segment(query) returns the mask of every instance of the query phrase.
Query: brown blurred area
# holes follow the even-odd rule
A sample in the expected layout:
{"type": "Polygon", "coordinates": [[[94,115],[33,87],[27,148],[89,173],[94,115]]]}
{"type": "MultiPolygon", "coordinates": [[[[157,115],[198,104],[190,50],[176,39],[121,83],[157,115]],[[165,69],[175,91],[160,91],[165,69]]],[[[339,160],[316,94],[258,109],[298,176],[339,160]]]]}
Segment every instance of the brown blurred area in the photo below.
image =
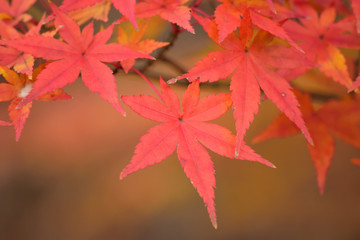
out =
{"type": "MultiPolygon", "coordinates": [[[[360,168],[350,164],[350,157],[359,156],[360,152],[337,140],[336,151],[328,176],[325,194],[320,196],[317,189],[314,170],[302,136],[265,142],[251,147],[276,165],[277,170],[251,162],[224,158],[212,153],[212,158],[215,164],[217,181],[216,204],[219,226],[218,230],[213,230],[202,200],[184,174],[175,154],[161,163],[138,172],[120,181],[119,172],[130,160],[139,138],[151,127],[158,123],[142,118],[126,107],[127,117],[123,117],[97,95],[90,93],[80,80],[72,86],[68,86],[65,90],[74,96],[74,100],[45,103],[40,101],[35,103],[20,140],[16,144],[13,129],[2,126],[0,173],[0,239],[11,240],[25,239],[30,240],[64,239],[71,240],[130,239],[330,239],[360,239],[360,168]]],[[[149,86],[140,78],[118,75],[118,89],[121,94],[153,94],[149,86]]],[[[261,106],[260,111],[248,133],[247,140],[262,130],[277,113],[275,106],[266,100],[261,106]]],[[[232,111],[215,122],[233,129],[232,111]]],[[[219,91],[218,89],[204,89],[201,94],[206,95],[219,91]]],[[[174,85],[174,88],[181,97],[184,87],[174,85]]],[[[5,106],[1,104],[1,112],[5,114],[5,106]]]]}
{"type": "MultiPolygon", "coordinates": [[[[315,171],[306,146],[305,139],[300,135],[290,138],[274,140],[250,146],[278,167],[274,169],[253,162],[230,159],[211,153],[215,166],[217,183],[215,200],[219,227],[216,231],[211,225],[204,203],[185,175],[175,154],[158,164],[135,173],[120,181],[119,174],[129,161],[140,138],[146,131],[157,123],[140,117],[126,106],[127,117],[123,117],[97,95],[92,93],[79,81],[64,89],[75,99],[67,101],[47,102],[35,102],[19,142],[15,142],[14,130],[10,127],[1,127],[0,145],[0,240],[174,240],[187,239],[228,240],[242,239],[261,240],[283,239],[300,240],[360,240],[360,168],[351,164],[350,158],[360,156],[360,151],[337,139],[335,154],[328,175],[324,195],[320,196],[317,188],[315,171]]],[[[201,57],[191,52],[205,45],[203,38],[185,33],[178,42],[187,39],[191,44],[176,46],[167,56],[180,62],[188,69],[201,57]]],[[[145,94],[155,95],[149,86],[140,78],[118,74],[117,78],[118,90],[120,95],[145,94]]],[[[260,110],[246,136],[248,142],[267,125],[278,112],[272,103],[265,101],[260,106],[260,110]]],[[[235,131],[232,112],[230,111],[216,122],[235,131]]],[[[202,88],[202,96],[227,90],[216,88],[202,88]]],[[[1,104],[0,119],[7,120],[6,104],[1,104]]],[[[176,84],[172,88],[181,96],[185,87],[176,84]]]]}

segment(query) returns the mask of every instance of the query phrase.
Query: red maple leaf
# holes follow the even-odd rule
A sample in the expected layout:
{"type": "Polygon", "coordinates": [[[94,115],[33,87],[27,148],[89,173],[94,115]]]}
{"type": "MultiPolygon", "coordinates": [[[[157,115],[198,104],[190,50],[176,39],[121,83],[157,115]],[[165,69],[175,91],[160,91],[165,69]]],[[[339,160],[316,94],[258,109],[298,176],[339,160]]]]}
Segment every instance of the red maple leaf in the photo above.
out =
{"type": "MultiPolygon", "coordinates": [[[[183,107],[183,112],[181,113],[179,101],[177,97],[167,84],[161,78],[161,95],[164,100],[164,104],[152,97],[147,95],[133,96],[122,96],[122,100],[136,112],[146,118],[163,123],[150,129],[146,135],[142,136],[140,142],[136,147],[135,153],[129,165],[127,165],[121,173],[120,178],[122,179],[129,174],[146,167],[160,162],[173,153],[177,147],[177,154],[186,174],[203,199],[207,207],[212,224],[216,228],[217,224],[216,219],[214,203],[214,193],[215,181],[213,164],[207,152],[200,143],[217,153],[230,158],[234,157],[235,136],[227,129],[215,124],[203,122],[217,118],[227,111],[231,105],[230,94],[225,94],[211,95],[199,101],[199,82],[195,80],[188,88],[184,94],[182,103],[183,107]]],[[[269,166],[274,167],[274,165],[262,158],[245,144],[240,155],[241,158],[259,162],[269,166]]]]}
{"type": "Polygon", "coordinates": [[[346,14],[349,14],[349,12],[348,8],[344,5],[344,1],[342,0],[289,0],[289,3],[292,9],[294,9],[300,6],[312,6],[317,9],[322,9],[327,8],[332,6],[336,8],[337,10],[342,12],[346,14]]]}
{"type": "MultiPolygon", "coordinates": [[[[26,75],[24,74],[19,75],[15,72],[11,70],[6,67],[0,66],[0,72],[8,83],[0,83],[0,102],[12,100],[10,104],[8,109],[11,122],[15,129],[16,135],[16,141],[18,141],[20,137],[25,123],[30,113],[30,110],[32,106],[32,101],[28,103],[21,107],[17,107],[22,100],[30,91],[34,83],[37,79],[39,73],[44,69],[44,65],[39,65],[33,72],[31,79],[26,75]]],[[[57,89],[42,96],[37,97],[36,100],[45,101],[50,101],[70,99],[72,98],[61,89],[57,89]]],[[[1,125],[6,126],[1,123],[1,125]]]]}
{"type": "Polygon", "coordinates": [[[351,2],[351,6],[353,10],[356,20],[356,23],[357,33],[360,34],[360,1],[358,0],[352,0],[351,2]]]}
{"type": "MultiPolygon", "coordinates": [[[[135,10],[136,0],[111,0],[114,6],[120,13],[126,17],[135,28],[139,28],[138,27],[135,16],[135,10]]],[[[64,11],[71,11],[85,8],[105,0],[64,0],[60,8],[64,11]]]]}
{"type": "Polygon", "coordinates": [[[275,9],[274,4],[270,4],[271,10],[268,5],[271,1],[258,0],[252,1],[242,0],[238,1],[228,0],[218,0],[223,3],[217,7],[215,13],[215,20],[218,26],[219,35],[218,38],[219,42],[222,42],[229,34],[237,29],[242,23],[245,12],[248,11],[251,19],[252,23],[261,29],[265,30],[278,37],[288,41],[290,44],[299,50],[301,50],[293,41],[288,35],[278,22],[272,19],[267,17],[268,16],[280,19],[296,16],[290,11],[286,8],[281,6],[282,5],[277,5],[276,8],[278,10],[278,14],[274,16],[273,10],[275,9]]]}
{"type": "MultiPolygon", "coordinates": [[[[98,20],[105,22],[109,22],[109,13],[111,9],[112,5],[111,1],[107,0],[102,0],[104,1],[97,2],[96,4],[82,8],[66,12],[80,25],[81,25],[89,21],[98,20]]],[[[124,16],[124,20],[128,20],[125,18],[124,16]]],[[[61,7],[60,5],[60,9],[62,9],[61,7]]]]}
{"type": "Polygon", "coordinates": [[[12,0],[11,3],[10,5],[8,1],[8,0],[0,0],[0,15],[3,14],[7,14],[7,15],[16,19],[17,18],[21,18],[21,15],[29,9],[36,1],[37,0],[12,0]]]}
{"type": "Polygon", "coordinates": [[[274,4],[272,0],[266,0],[267,3],[272,11],[276,14],[277,12],[274,4]]]}
{"type": "Polygon", "coordinates": [[[112,73],[111,69],[101,62],[110,62],[143,57],[146,58],[153,58],[147,55],[141,54],[119,44],[113,43],[105,44],[111,36],[113,31],[113,25],[93,36],[93,24],[91,23],[85,27],[82,32],[76,22],[52,4],[56,16],[55,21],[55,25],[60,28],[59,33],[66,43],[50,37],[40,36],[28,36],[18,39],[6,41],[7,45],[30,54],[36,57],[43,58],[49,60],[58,60],[48,64],[45,70],[41,72],[33,86],[33,89],[26,98],[22,101],[21,107],[35,98],[53,90],[57,88],[61,88],[75,81],[81,71],[82,79],[87,87],[93,92],[99,93],[102,98],[110,103],[120,112],[125,114],[120,104],[116,89],[115,78],[112,73]]]}
{"type": "MultiPolygon", "coordinates": [[[[6,47],[0,46],[0,64],[9,67],[13,67],[15,71],[29,75],[31,75],[33,70],[34,58],[31,54],[25,54],[17,49],[10,47],[6,47]]],[[[22,36],[15,28],[11,26],[0,20],[0,35],[2,40],[9,40],[19,38],[22,36]]],[[[40,30],[40,25],[38,25],[25,34],[28,35],[38,34],[40,30]]]]}
{"type": "MultiPolygon", "coordinates": [[[[331,134],[331,132],[346,142],[360,149],[360,131],[359,127],[360,121],[360,98],[346,98],[342,100],[333,100],[326,103],[319,109],[315,112],[309,94],[302,94],[296,90],[296,94],[301,105],[301,110],[310,133],[314,141],[314,145],[307,144],[308,149],[315,166],[317,174],[317,180],[320,193],[324,193],[326,175],[334,153],[334,148],[335,142],[331,134]]],[[[257,143],[271,138],[292,136],[300,132],[298,129],[284,114],[279,114],[266,129],[253,139],[253,143],[257,143]]]]}
{"type": "Polygon", "coordinates": [[[327,76],[331,78],[335,81],[349,88],[352,83],[347,67],[345,58],[338,47],[358,49],[360,48],[360,37],[355,34],[351,27],[354,27],[354,23],[351,18],[347,18],[335,23],[336,11],[334,7],[326,8],[319,17],[318,14],[314,9],[307,5],[302,5],[299,11],[307,18],[300,18],[301,24],[295,21],[287,21],[283,26],[294,40],[295,39],[301,43],[301,48],[305,51],[308,58],[318,64],[318,68],[327,76]]]}
{"type": "Polygon", "coordinates": [[[189,1],[187,0],[146,0],[141,2],[136,5],[136,17],[141,18],[146,18],[158,15],[162,18],[172,23],[174,23],[192,33],[194,33],[194,30],[190,23],[191,15],[191,11],[189,7],[182,5],[189,1]]]}
{"type": "MultiPolygon", "coordinates": [[[[302,119],[300,110],[298,108],[298,103],[294,94],[290,91],[291,87],[287,81],[275,72],[272,68],[286,67],[291,68],[295,68],[297,64],[291,57],[294,54],[289,54],[293,49],[282,46],[277,46],[275,55],[273,59],[271,57],[271,52],[267,46],[266,34],[257,34],[253,41],[253,31],[250,20],[249,11],[245,11],[243,18],[243,23],[239,31],[240,40],[235,33],[230,34],[220,45],[224,50],[212,52],[206,57],[199,61],[188,73],[181,76],[180,78],[186,78],[190,81],[200,78],[200,82],[213,82],[226,77],[233,73],[230,86],[232,93],[231,95],[236,123],[237,137],[236,142],[236,154],[239,152],[243,139],[248,128],[258,110],[258,105],[260,102],[260,88],[264,91],[265,95],[276,104],[278,108],[286,114],[301,130],[309,142],[312,142],[310,135],[302,119]],[[289,57],[283,59],[279,58],[280,52],[289,57]],[[266,64],[270,64],[269,67],[265,65],[263,59],[266,59],[266,64]],[[249,45],[252,40],[251,47],[249,45]]],[[[217,39],[217,33],[216,24],[212,20],[206,19],[194,14],[194,16],[204,28],[212,39],[217,39]]]]}

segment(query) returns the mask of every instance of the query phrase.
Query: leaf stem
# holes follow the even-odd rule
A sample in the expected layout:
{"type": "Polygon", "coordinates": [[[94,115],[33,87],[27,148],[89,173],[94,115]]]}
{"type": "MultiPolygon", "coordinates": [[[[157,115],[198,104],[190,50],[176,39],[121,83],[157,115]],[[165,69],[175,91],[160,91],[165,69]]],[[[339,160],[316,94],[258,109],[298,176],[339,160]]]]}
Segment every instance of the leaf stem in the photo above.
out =
{"type": "Polygon", "coordinates": [[[164,101],[164,100],[161,95],[160,93],[148,78],[138,70],[134,68],[131,68],[132,71],[136,73],[144,79],[150,86],[155,92],[161,100],[163,103],[164,101]]]}
{"type": "Polygon", "coordinates": [[[202,0],[194,0],[192,4],[189,5],[193,8],[197,8],[202,2],[202,0]]]}
{"type": "Polygon", "coordinates": [[[203,16],[207,18],[211,18],[211,16],[202,10],[196,7],[193,7],[192,9],[193,11],[203,15],[203,16]]]}

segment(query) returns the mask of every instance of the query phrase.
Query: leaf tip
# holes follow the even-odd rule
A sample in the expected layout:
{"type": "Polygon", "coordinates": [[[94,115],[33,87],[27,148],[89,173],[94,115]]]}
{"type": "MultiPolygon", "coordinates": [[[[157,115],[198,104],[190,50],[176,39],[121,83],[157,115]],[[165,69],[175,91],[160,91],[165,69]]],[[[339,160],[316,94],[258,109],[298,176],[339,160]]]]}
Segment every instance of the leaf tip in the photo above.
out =
{"type": "Polygon", "coordinates": [[[218,226],[216,222],[212,224],[214,225],[213,226],[216,231],[218,227],[218,226]]]}
{"type": "Polygon", "coordinates": [[[296,44],[294,45],[296,46],[294,46],[296,50],[298,50],[300,53],[305,54],[307,53],[301,48],[301,47],[296,44]]]}
{"type": "Polygon", "coordinates": [[[242,141],[238,141],[235,146],[235,158],[238,158],[240,154],[242,141]]]}
{"type": "Polygon", "coordinates": [[[314,143],[313,140],[310,135],[308,135],[303,132],[303,133],[305,136],[309,144],[313,147],[314,147],[314,143]]]}
{"type": "Polygon", "coordinates": [[[322,172],[318,170],[317,171],[317,183],[319,191],[319,193],[321,196],[324,195],[325,186],[326,176],[326,172],[322,172]]]}
{"type": "Polygon", "coordinates": [[[237,149],[235,151],[235,157],[238,158],[239,157],[239,153],[237,149]]]}
{"type": "Polygon", "coordinates": [[[216,231],[218,227],[216,216],[215,213],[211,213],[213,214],[210,214],[210,218],[212,225],[216,231]]]}
{"type": "Polygon", "coordinates": [[[121,113],[124,117],[126,117],[126,113],[122,107],[119,102],[115,102],[114,104],[113,102],[113,105],[117,111],[121,113]]]}
{"type": "Polygon", "coordinates": [[[122,171],[120,174],[120,175],[119,179],[122,180],[128,175],[122,171]]]}
{"type": "Polygon", "coordinates": [[[167,81],[168,84],[173,84],[177,82],[179,80],[176,78],[174,78],[167,81]]]}

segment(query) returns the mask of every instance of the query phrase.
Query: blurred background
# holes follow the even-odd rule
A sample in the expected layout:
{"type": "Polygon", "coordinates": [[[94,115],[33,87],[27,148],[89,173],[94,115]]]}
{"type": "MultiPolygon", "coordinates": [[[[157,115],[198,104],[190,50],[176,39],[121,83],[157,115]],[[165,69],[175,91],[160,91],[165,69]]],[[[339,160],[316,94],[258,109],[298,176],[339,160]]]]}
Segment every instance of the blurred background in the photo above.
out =
{"type": "MultiPolygon", "coordinates": [[[[237,239],[302,239],[353,240],[360,239],[360,168],[350,163],[351,157],[360,157],[360,151],[337,139],[335,153],[328,175],[324,195],[320,195],[317,188],[315,171],[306,146],[305,139],[300,135],[290,138],[273,140],[250,146],[258,153],[276,165],[276,170],[257,163],[225,158],[210,152],[215,165],[217,184],[215,198],[219,229],[213,229],[203,202],[185,175],[175,153],[159,164],[134,173],[120,182],[119,173],[129,163],[136,145],[143,134],[157,123],[140,117],[125,106],[127,117],[123,117],[97,95],[91,93],[80,80],[64,89],[74,98],[70,101],[35,102],[19,142],[15,142],[14,130],[10,127],[1,127],[0,140],[0,239],[9,240],[114,240],[119,240],[218,239],[230,240],[237,239]]],[[[183,33],[166,56],[189,68],[207,52],[214,47],[204,36],[200,29],[196,29],[197,35],[183,33]]],[[[154,95],[150,87],[139,77],[117,73],[117,80],[119,95],[146,94],[154,95]]],[[[246,137],[247,142],[268,125],[279,112],[270,101],[264,101],[246,137]]],[[[231,110],[215,122],[225,126],[235,132],[231,110]]],[[[229,90],[219,87],[205,87],[201,92],[202,96],[229,90]]],[[[0,120],[7,120],[7,103],[0,103],[0,120]]],[[[185,89],[184,85],[176,84],[171,87],[181,96],[185,89]]],[[[167,72],[164,66],[153,66],[153,72],[167,72]]],[[[154,83],[158,88],[158,78],[154,83]]]]}
{"type": "MultiPolygon", "coordinates": [[[[211,153],[215,166],[217,183],[215,200],[219,225],[218,231],[213,229],[203,202],[185,175],[175,154],[159,164],[140,171],[120,181],[119,174],[130,160],[140,137],[151,127],[158,123],[142,118],[127,108],[127,118],[123,117],[107,103],[88,91],[80,80],[66,90],[75,98],[69,101],[43,102],[35,103],[20,140],[16,144],[13,128],[1,127],[0,188],[0,239],[12,240],[23,239],[33,240],[59,239],[76,240],[125,239],[305,239],[360,239],[360,168],[351,164],[350,157],[359,157],[360,151],[340,141],[336,142],[335,156],[329,171],[324,195],[320,196],[317,188],[314,168],[302,136],[270,141],[251,146],[261,155],[274,163],[278,167],[274,169],[256,163],[226,158],[211,153]]],[[[140,78],[118,75],[119,91],[123,94],[153,94],[149,86],[140,78]]],[[[247,135],[248,140],[264,128],[277,113],[275,106],[266,100],[261,106],[260,111],[247,135]]],[[[233,130],[232,111],[215,121],[233,130]]],[[[6,106],[2,106],[0,119],[5,119],[6,106]]],[[[219,90],[213,89],[204,89],[203,96],[219,90]]],[[[172,86],[181,96],[184,87],[172,86]]]]}

